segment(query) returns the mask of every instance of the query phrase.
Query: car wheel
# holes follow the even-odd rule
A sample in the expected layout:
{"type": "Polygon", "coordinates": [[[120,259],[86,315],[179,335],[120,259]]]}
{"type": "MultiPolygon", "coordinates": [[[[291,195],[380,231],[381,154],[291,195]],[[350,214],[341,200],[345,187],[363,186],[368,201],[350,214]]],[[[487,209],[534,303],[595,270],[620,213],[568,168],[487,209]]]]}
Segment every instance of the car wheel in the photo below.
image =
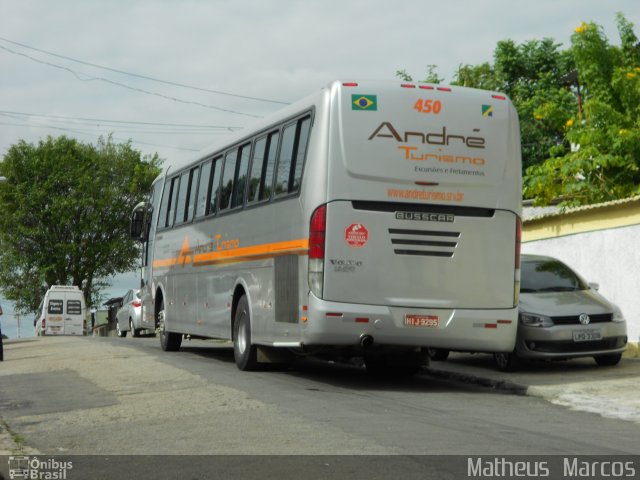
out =
{"type": "Polygon", "coordinates": [[[494,353],[494,360],[498,369],[505,372],[510,372],[514,371],[518,369],[520,363],[518,358],[515,352],[507,353],[499,352],[501,353],[494,353]]]}
{"type": "Polygon", "coordinates": [[[132,337],[138,337],[139,335],[139,330],[135,329],[134,324],[131,318],[129,318],[129,322],[131,334],[132,337]]]}
{"type": "Polygon", "coordinates": [[[446,349],[432,348],[428,347],[427,350],[427,354],[429,358],[430,359],[436,361],[444,361],[448,358],[450,351],[446,349]]]}
{"type": "Polygon", "coordinates": [[[622,357],[622,353],[618,354],[612,354],[597,356],[594,357],[594,359],[599,366],[614,366],[618,364],[622,357]]]}
{"type": "Polygon", "coordinates": [[[116,328],[117,336],[121,338],[127,337],[126,336],[127,331],[121,330],[119,323],[120,322],[116,322],[116,328]]]}
{"type": "Polygon", "coordinates": [[[243,295],[240,299],[237,306],[233,328],[233,336],[234,358],[237,366],[241,371],[246,371],[255,369],[257,365],[257,347],[252,344],[251,337],[250,315],[247,298],[243,295]]]}
{"type": "Polygon", "coordinates": [[[182,335],[177,333],[167,331],[165,323],[165,314],[164,303],[162,303],[160,309],[158,313],[158,321],[160,336],[160,341],[161,347],[163,351],[176,351],[180,348],[182,340],[182,335]]]}

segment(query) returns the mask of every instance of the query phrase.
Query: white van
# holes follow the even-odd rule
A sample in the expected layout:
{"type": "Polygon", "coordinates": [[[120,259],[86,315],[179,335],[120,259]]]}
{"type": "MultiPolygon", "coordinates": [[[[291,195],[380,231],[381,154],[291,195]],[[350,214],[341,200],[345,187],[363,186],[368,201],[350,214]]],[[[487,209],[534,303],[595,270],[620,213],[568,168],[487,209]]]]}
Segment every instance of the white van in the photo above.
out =
{"type": "Polygon", "coordinates": [[[82,291],[76,286],[65,286],[53,285],[46,293],[40,306],[35,326],[35,335],[84,335],[84,323],[86,315],[86,309],[85,300],[82,291]]]}

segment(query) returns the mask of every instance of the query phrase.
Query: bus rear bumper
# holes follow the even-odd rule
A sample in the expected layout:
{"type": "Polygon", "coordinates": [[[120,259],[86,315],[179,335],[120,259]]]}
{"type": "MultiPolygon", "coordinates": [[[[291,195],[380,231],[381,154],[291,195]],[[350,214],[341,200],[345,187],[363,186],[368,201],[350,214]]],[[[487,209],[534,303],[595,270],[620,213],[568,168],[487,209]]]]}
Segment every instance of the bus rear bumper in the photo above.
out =
{"type": "Polygon", "coordinates": [[[454,350],[484,352],[510,352],[514,349],[517,329],[517,308],[482,310],[460,309],[433,309],[354,304],[324,301],[310,294],[307,319],[302,328],[302,344],[306,346],[317,346],[326,345],[359,347],[382,346],[430,347],[454,350]]]}

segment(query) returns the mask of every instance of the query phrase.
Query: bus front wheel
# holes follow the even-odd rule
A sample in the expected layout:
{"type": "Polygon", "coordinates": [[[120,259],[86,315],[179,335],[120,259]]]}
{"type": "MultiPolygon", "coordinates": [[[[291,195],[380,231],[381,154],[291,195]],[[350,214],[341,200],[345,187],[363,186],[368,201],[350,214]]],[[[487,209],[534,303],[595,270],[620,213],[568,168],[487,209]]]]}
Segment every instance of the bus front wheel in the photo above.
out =
{"type": "Polygon", "coordinates": [[[236,310],[233,328],[233,335],[234,357],[237,366],[241,371],[246,371],[255,369],[257,365],[257,347],[251,343],[251,333],[249,308],[247,299],[244,294],[239,301],[236,310]]]}
{"type": "Polygon", "coordinates": [[[178,351],[181,345],[182,339],[182,335],[174,332],[169,332],[166,330],[165,315],[164,303],[162,303],[160,309],[158,313],[158,321],[160,337],[160,341],[161,347],[163,351],[178,351]]]}

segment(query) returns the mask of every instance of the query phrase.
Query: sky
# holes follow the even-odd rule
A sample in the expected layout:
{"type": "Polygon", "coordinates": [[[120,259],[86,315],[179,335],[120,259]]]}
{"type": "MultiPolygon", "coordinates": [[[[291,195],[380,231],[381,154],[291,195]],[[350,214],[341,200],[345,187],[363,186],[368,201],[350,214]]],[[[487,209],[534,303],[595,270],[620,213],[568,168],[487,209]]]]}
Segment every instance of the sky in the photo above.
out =
{"type": "MultiPolygon", "coordinates": [[[[95,143],[99,137],[111,134],[116,142],[130,141],[144,155],[158,153],[166,165],[183,162],[208,144],[224,142],[224,137],[338,79],[397,79],[396,70],[405,70],[418,81],[426,76],[429,65],[434,65],[439,76],[449,83],[460,65],[492,62],[496,43],[509,38],[517,43],[551,38],[567,49],[574,29],[583,21],[599,24],[613,46],[620,43],[615,23],[616,12],[621,12],[640,30],[640,3],[636,0],[538,0],[534,2],[511,0],[407,0],[390,2],[385,0],[139,0],[0,0],[0,156],[20,140],[35,144],[49,136],[67,135],[86,143],[95,143]]],[[[123,293],[137,284],[135,274],[116,279],[109,295],[123,293]]],[[[2,317],[5,334],[14,323],[11,315],[2,317]]]]}

